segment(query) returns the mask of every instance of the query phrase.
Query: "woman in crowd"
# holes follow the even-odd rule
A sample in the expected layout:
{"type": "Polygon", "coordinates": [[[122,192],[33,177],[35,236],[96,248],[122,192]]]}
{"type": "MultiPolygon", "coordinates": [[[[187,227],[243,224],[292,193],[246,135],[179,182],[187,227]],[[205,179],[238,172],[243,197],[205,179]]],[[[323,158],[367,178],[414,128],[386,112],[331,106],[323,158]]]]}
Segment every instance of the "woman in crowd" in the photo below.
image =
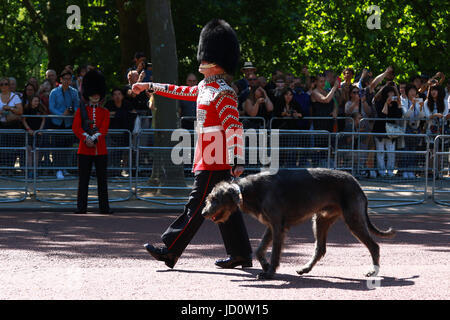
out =
{"type": "MultiPolygon", "coordinates": [[[[248,97],[244,103],[244,109],[245,113],[244,116],[251,117],[263,117],[267,121],[269,120],[274,109],[274,105],[268,96],[265,90],[261,87],[251,89],[248,97]]],[[[254,120],[250,120],[246,128],[253,128],[257,129],[262,127],[262,123],[257,119],[254,120]]]]}
{"type": "Polygon", "coordinates": [[[1,93],[0,110],[0,128],[5,129],[20,129],[20,117],[23,112],[23,107],[22,102],[19,96],[15,93],[10,91],[10,82],[8,78],[2,77],[0,80],[0,89],[1,93]]]}
{"type": "MultiPolygon", "coordinates": [[[[48,114],[45,107],[42,103],[38,95],[34,95],[25,106],[23,111],[23,115],[31,115],[35,116],[38,115],[46,115],[48,114]]],[[[22,117],[22,123],[26,131],[32,136],[35,130],[43,130],[45,123],[45,117],[22,117]]]]}
{"type": "MultiPolygon", "coordinates": [[[[136,118],[136,113],[131,112],[132,108],[128,101],[124,99],[124,90],[116,87],[111,92],[111,99],[105,103],[105,108],[109,110],[110,114],[110,122],[109,129],[117,129],[133,131],[136,118]]],[[[111,150],[109,158],[110,166],[117,169],[119,175],[125,175],[126,169],[123,170],[119,167],[128,168],[128,161],[127,152],[124,150],[111,150]]],[[[124,147],[128,145],[128,133],[124,133],[120,134],[114,134],[109,137],[110,141],[109,142],[111,147],[124,147]]]]}
{"type": "MultiPolygon", "coordinates": [[[[428,119],[426,129],[426,133],[429,137],[430,149],[433,150],[434,146],[434,140],[435,136],[442,134],[448,134],[447,120],[450,119],[449,109],[448,102],[445,98],[446,94],[444,88],[437,85],[429,87],[428,91],[427,98],[424,104],[424,109],[426,116],[428,119]]],[[[440,161],[438,161],[438,167],[440,171],[442,166],[440,161]]],[[[430,160],[430,167],[433,163],[433,159],[430,160]]],[[[436,177],[439,178],[439,172],[436,172],[436,177]]]]}
{"type": "Polygon", "coordinates": [[[50,81],[46,80],[41,84],[41,85],[38,92],[41,102],[45,107],[46,108],[46,112],[49,113],[49,96],[52,89],[50,81]]]}
{"type": "MultiPolygon", "coordinates": [[[[423,99],[418,97],[418,92],[416,88],[413,84],[408,84],[405,88],[406,99],[403,100],[402,108],[403,110],[403,117],[407,119],[405,133],[410,134],[417,134],[421,133],[420,128],[421,119],[424,119],[426,115],[424,109],[424,103],[423,99]]],[[[412,153],[403,154],[400,166],[403,170],[402,177],[406,179],[413,179],[416,177],[415,173],[415,169],[418,165],[418,156],[412,153]]],[[[424,141],[413,136],[405,136],[405,146],[404,151],[417,151],[420,145],[424,145],[424,141]]],[[[400,100],[400,97],[396,98],[400,100]]]]}
{"type": "MultiPolygon", "coordinates": [[[[10,80],[6,77],[0,77],[0,84],[1,97],[0,102],[0,129],[21,129],[21,116],[23,112],[23,108],[21,98],[15,93],[10,90],[10,80]]],[[[15,134],[2,133],[0,136],[0,147],[23,147],[25,142],[24,140],[24,136],[15,134]]],[[[21,158],[21,151],[9,150],[3,150],[1,156],[3,165],[12,168],[14,165],[18,155],[23,161],[23,155],[21,158]]]]}
{"type": "MultiPolygon", "coordinates": [[[[29,133],[27,150],[28,154],[28,168],[32,168],[32,158],[31,149],[33,145],[33,136],[35,131],[43,129],[46,121],[45,117],[22,117],[22,122],[23,126],[28,133],[29,133]]],[[[28,115],[36,116],[39,115],[46,115],[46,107],[42,104],[38,95],[34,95],[33,97],[29,98],[28,103],[24,107],[23,115],[27,116],[28,115]]],[[[28,173],[28,178],[32,178],[34,173],[30,170],[28,173]]],[[[41,141],[37,141],[36,146],[39,146],[41,141]]],[[[39,159],[38,153],[36,155],[37,159],[39,159]]],[[[39,135],[35,138],[37,139],[41,136],[39,135]]]]}
{"type": "MultiPolygon", "coordinates": [[[[286,87],[281,93],[274,106],[274,117],[283,117],[284,119],[272,122],[274,127],[283,130],[299,130],[299,121],[298,119],[302,117],[299,104],[295,100],[293,91],[290,87],[286,87]]],[[[300,139],[299,135],[286,133],[280,135],[280,146],[286,148],[292,148],[304,145],[300,139]]],[[[296,167],[297,153],[295,150],[288,150],[280,154],[280,161],[281,165],[290,168],[296,167]]]]}
{"type": "MultiPolygon", "coordinates": [[[[373,123],[366,120],[361,121],[362,118],[376,118],[377,113],[374,107],[368,103],[367,98],[368,91],[358,89],[356,86],[352,86],[350,92],[350,100],[345,105],[345,117],[351,117],[352,119],[346,120],[346,126],[343,131],[350,132],[354,131],[357,132],[371,132],[373,127],[373,123]]],[[[368,150],[374,143],[371,136],[362,135],[358,138],[360,142],[355,144],[357,146],[362,150],[368,150]]],[[[367,153],[358,153],[359,170],[363,170],[365,176],[366,172],[367,153]]],[[[371,170],[369,175],[372,177],[376,176],[375,172],[371,170]]]]}
{"type": "MultiPolygon", "coordinates": [[[[330,120],[322,119],[313,120],[313,126],[314,130],[324,130],[329,132],[333,132],[335,121],[330,117],[336,118],[338,114],[338,106],[334,103],[333,98],[339,86],[339,80],[336,79],[333,86],[328,93],[325,89],[325,75],[321,74],[316,79],[316,87],[311,94],[311,101],[312,117],[325,117],[330,118],[330,120]]],[[[321,147],[323,148],[328,146],[328,137],[321,135],[314,135],[314,147],[321,147]]],[[[328,153],[320,151],[317,160],[319,162],[314,164],[316,166],[329,166],[326,162],[328,158],[328,153]]]]}
{"type": "MultiPolygon", "coordinates": [[[[395,151],[396,143],[396,138],[391,138],[386,135],[381,135],[379,136],[375,136],[376,149],[381,152],[377,153],[377,165],[380,176],[386,176],[386,168],[388,176],[392,177],[395,164],[395,154],[391,151],[395,151]],[[389,151],[387,154],[387,166],[385,162],[385,151],[389,151]]],[[[381,95],[381,97],[376,103],[377,118],[397,118],[401,119],[402,115],[403,115],[401,105],[393,98],[397,91],[391,86],[385,86],[381,95]]],[[[386,134],[386,123],[400,124],[397,120],[376,120],[373,129],[373,133],[379,133],[386,134]]]]}
{"type": "Polygon", "coordinates": [[[298,129],[297,121],[292,119],[296,119],[303,117],[300,111],[300,107],[297,102],[293,99],[294,93],[292,89],[288,87],[281,92],[280,97],[276,101],[274,109],[274,117],[280,117],[293,118],[291,119],[283,119],[277,123],[276,128],[281,129],[289,129],[293,130],[298,129]]]}
{"type": "MultiPolygon", "coordinates": [[[[317,77],[316,88],[312,92],[311,96],[312,108],[312,113],[313,117],[336,117],[338,111],[332,99],[333,99],[335,93],[339,86],[339,81],[337,78],[331,90],[328,93],[325,89],[325,75],[322,74],[317,77]]],[[[314,130],[326,130],[333,133],[333,128],[334,120],[314,120],[314,130]]]]}
{"type": "Polygon", "coordinates": [[[428,92],[427,99],[424,104],[424,108],[425,116],[429,119],[427,127],[426,133],[432,135],[445,134],[443,129],[443,125],[450,117],[448,106],[448,101],[445,100],[445,90],[440,86],[431,86],[428,92]]]}
{"type": "Polygon", "coordinates": [[[355,86],[352,86],[350,92],[350,99],[346,102],[345,107],[345,117],[351,117],[353,113],[358,112],[362,115],[363,118],[371,118],[375,116],[376,112],[369,104],[366,97],[366,94],[355,86]]]}
{"type": "Polygon", "coordinates": [[[25,86],[22,96],[22,105],[24,106],[28,104],[35,95],[36,93],[36,91],[33,84],[29,83],[26,83],[25,86]]]}

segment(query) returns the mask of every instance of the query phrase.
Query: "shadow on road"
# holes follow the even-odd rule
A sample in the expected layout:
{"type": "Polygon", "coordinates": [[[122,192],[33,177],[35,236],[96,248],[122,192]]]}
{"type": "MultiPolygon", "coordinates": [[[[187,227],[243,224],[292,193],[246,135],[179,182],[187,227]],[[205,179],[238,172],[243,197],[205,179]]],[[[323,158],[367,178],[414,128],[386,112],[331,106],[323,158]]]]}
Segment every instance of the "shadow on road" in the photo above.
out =
{"type": "MultiPolygon", "coordinates": [[[[161,243],[160,235],[174,219],[176,215],[166,214],[119,213],[112,216],[103,216],[94,214],[82,215],[43,212],[0,212],[0,249],[12,249],[42,252],[52,255],[62,255],[67,258],[97,256],[128,257],[138,259],[149,259],[148,255],[142,247],[144,243],[149,242],[157,245],[161,243]]],[[[397,231],[397,236],[390,240],[377,239],[377,243],[411,244],[423,246],[430,250],[449,252],[445,249],[450,241],[450,215],[394,215],[374,215],[370,218],[381,230],[391,226],[397,231]]],[[[223,257],[225,252],[218,228],[209,221],[205,221],[186,252],[187,256],[196,257],[202,256],[223,257]]],[[[309,256],[313,252],[293,250],[290,248],[302,244],[312,244],[314,240],[311,228],[311,223],[307,222],[290,230],[286,242],[285,257],[295,257],[304,254],[309,256]]],[[[351,246],[359,243],[351,234],[343,222],[339,221],[330,230],[328,237],[328,246],[351,246]]],[[[265,228],[255,220],[244,216],[253,246],[255,249],[265,228]]]]}
{"type": "Polygon", "coordinates": [[[372,289],[368,287],[367,280],[380,280],[380,287],[398,287],[411,286],[415,284],[413,280],[419,278],[418,275],[407,278],[399,278],[384,276],[373,278],[357,279],[328,276],[313,276],[309,275],[303,276],[281,273],[276,273],[274,280],[258,280],[257,276],[262,270],[253,269],[242,269],[240,273],[219,270],[215,271],[183,270],[184,269],[162,270],[156,272],[171,273],[202,274],[223,277],[234,277],[238,276],[243,279],[231,279],[232,282],[242,283],[240,287],[272,289],[286,289],[319,288],[367,291],[372,289]]]}

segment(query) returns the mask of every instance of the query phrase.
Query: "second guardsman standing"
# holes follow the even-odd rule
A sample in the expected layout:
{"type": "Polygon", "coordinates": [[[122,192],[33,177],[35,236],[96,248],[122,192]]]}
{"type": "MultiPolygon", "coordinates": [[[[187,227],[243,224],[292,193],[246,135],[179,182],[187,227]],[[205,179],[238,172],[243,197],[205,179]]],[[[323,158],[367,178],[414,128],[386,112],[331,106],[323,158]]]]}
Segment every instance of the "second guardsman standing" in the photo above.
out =
{"type": "Polygon", "coordinates": [[[83,102],[75,115],[72,129],[79,140],[78,159],[79,179],[77,201],[77,214],[83,214],[87,212],[88,198],[88,189],[92,166],[95,165],[97,180],[99,207],[100,214],[111,214],[108,198],[107,173],[107,154],[106,137],[108,132],[110,120],[110,114],[108,110],[102,106],[106,91],[105,80],[103,75],[98,70],[92,70],[87,73],[83,79],[82,88],[83,102]]]}
{"type": "MultiPolygon", "coordinates": [[[[237,106],[237,95],[231,87],[224,80],[226,73],[233,74],[239,62],[240,50],[238,40],[234,31],[227,22],[217,19],[212,19],[201,31],[197,55],[197,59],[200,64],[199,71],[206,77],[196,86],[179,86],[171,84],[147,83],[138,83],[133,86],[133,92],[138,93],[144,90],[151,90],[156,94],[170,98],[197,102],[197,128],[198,138],[195,150],[194,165],[194,184],[184,211],[168,228],[161,237],[165,247],[156,247],[146,243],[145,248],[156,260],[163,261],[168,267],[173,268],[179,258],[205,219],[201,215],[206,198],[216,184],[239,176],[243,171],[243,165],[236,165],[238,159],[243,159],[243,127],[240,121],[237,106]],[[214,155],[210,154],[211,148],[216,150],[214,155]]],[[[239,210],[234,213],[226,223],[218,224],[223,239],[228,258],[216,261],[216,265],[222,268],[247,267],[252,266],[252,251],[242,214],[239,210]]]]}

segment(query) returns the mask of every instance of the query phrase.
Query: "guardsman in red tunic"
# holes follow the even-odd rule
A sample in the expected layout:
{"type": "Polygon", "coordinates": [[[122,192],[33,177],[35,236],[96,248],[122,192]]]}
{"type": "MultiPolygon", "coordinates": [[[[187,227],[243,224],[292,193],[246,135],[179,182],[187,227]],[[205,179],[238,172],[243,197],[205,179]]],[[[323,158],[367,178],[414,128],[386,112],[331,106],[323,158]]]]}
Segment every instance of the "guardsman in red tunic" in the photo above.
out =
{"type": "MultiPolygon", "coordinates": [[[[165,245],[164,247],[155,247],[150,244],[144,245],[148,252],[157,260],[164,261],[167,266],[172,268],[199,228],[204,220],[201,214],[206,198],[216,184],[225,180],[231,180],[232,176],[237,177],[245,170],[238,159],[243,161],[244,155],[243,127],[239,119],[236,93],[224,80],[225,73],[233,74],[239,60],[240,51],[238,41],[234,31],[227,22],[217,19],[212,19],[201,31],[197,57],[200,64],[199,70],[205,77],[198,85],[193,87],[154,83],[138,83],[133,86],[133,92],[138,93],[144,90],[151,90],[156,94],[170,98],[193,101],[197,101],[197,129],[198,137],[194,160],[194,185],[183,213],[169,227],[161,237],[165,245]]],[[[240,211],[236,211],[227,222],[219,225],[228,258],[216,261],[216,265],[223,268],[233,268],[237,266],[248,267],[252,266],[252,252],[246,228],[240,211]]]]}
{"type": "Polygon", "coordinates": [[[72,128],[73,131],[79,140],[78,159],[79,177],[77,201],[77,214],[83,214],[87,212],[88,192],[89,181],[93,164],[95,165],[96,171],[100,214],[110,214],[112,213],[109,207],[107,180],[107,157],[106,136],[108,132],[110,117],[109,111],[101,105],[104,98],[106,89],[105,84],[105,80],[102,74],[96,70],[92,70],[87,73],[83,79],[82,92],[85,103],[76,111],[72,128]]]}

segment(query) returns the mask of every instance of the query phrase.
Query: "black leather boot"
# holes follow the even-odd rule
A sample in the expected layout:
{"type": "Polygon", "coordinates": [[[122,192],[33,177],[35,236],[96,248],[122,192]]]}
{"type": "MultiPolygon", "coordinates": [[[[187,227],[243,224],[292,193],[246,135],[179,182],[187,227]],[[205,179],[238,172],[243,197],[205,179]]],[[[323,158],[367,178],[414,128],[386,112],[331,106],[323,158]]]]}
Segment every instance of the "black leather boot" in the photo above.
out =
{"type": "Polygon", "coordinates": [[[240,266],[243,268],[247,268],[252,267],[252,257],[250,256],[243,257],[241,256],[231,256],[227,258],[215,261],[215,265],[217,266],[224,269],[231,269],[240,266]]]}
{"type": "Polygon", "coordinates": [[[165,247],[160,248],[156,248],[150,244],[146,243],[144,246],[146,249],[156,260],[165,262],[166,266],[172,269],[175,265],[179,257],[173,253],[169,252],[169,250],[165,247]]]}

